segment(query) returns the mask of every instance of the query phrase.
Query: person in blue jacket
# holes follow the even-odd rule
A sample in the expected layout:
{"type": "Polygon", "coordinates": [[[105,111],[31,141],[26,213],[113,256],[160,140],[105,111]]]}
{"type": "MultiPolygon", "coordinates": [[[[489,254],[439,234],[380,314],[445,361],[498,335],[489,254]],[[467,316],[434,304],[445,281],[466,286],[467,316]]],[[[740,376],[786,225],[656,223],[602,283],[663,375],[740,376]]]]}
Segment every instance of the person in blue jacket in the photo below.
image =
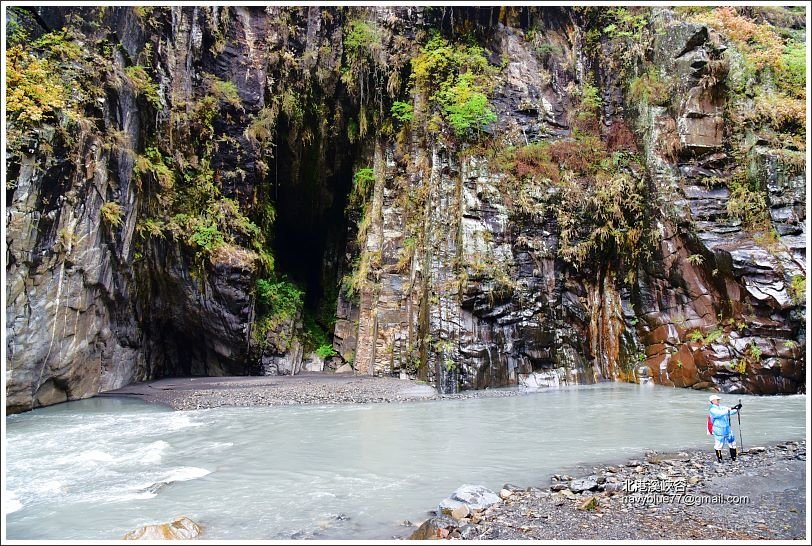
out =
{"type": "Polygon", "coordinates": [[[712,433],[714,437],[714,447],[718,462],[722,463],[722,449],[726,443],[729,447],[729,452],[732,461],[736,461],[736,439],[731,430],[730,416],[735,415],[741,408],[741,403],[731,407],[724,406],[720,405],[720,397],[714,394],[710,396],[709,417],[712,421],[712,433]]]}

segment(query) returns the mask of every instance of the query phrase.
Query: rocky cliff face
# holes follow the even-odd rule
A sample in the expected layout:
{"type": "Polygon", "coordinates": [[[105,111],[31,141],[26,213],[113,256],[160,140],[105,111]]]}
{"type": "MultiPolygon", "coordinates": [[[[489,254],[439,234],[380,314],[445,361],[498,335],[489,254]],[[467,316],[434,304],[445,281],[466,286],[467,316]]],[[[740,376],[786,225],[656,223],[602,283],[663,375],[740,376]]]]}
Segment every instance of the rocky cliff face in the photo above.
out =
{"type": "Polygon", "coordinates": [[[6,59],[19,78],[10,78],[7,207],[7,409],[15,411],[86,396],[142,379],[172,375],[281,374],[351,362],[357,374],[394,374],[427,380],[444,392],[509,385],[636,379],[643,367],[659,383],[736,392],[782,393],[805,392],[805,178],[803,73],[797,65],[804,18],[791,10],[527,8],[43,8],[15,12],[11,32],[28,31],[29,41],[12,37],[6,59]]]}

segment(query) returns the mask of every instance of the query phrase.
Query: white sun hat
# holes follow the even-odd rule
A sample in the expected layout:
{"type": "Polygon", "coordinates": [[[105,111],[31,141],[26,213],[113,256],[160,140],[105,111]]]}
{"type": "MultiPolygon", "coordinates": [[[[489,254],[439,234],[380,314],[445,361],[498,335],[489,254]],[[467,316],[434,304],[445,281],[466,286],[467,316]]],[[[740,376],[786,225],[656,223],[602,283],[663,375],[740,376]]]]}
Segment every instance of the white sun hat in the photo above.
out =
{"type": "Polygon", "coordinates": [[[711,401],[711,402],[715,400],[721,400],[721,399],[718,395],[714,394],[709,397],[709,401],[711,401]]]}

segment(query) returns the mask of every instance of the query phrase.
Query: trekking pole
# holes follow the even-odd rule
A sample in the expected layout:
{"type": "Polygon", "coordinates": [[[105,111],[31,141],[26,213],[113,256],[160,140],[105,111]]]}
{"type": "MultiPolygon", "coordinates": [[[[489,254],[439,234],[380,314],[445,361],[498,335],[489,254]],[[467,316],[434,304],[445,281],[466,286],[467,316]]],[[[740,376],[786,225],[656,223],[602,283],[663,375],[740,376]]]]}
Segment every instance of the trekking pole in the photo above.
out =
{"type": "Polygon", "coordinates": [[[741,410],[741,399],[739,399],[739,406],[740,406],[737,412],[738,422],[739,427],[740,453],[744,453],[743,444],[743,439],[741,431],[741,418],[740,414],[741,410]]]}

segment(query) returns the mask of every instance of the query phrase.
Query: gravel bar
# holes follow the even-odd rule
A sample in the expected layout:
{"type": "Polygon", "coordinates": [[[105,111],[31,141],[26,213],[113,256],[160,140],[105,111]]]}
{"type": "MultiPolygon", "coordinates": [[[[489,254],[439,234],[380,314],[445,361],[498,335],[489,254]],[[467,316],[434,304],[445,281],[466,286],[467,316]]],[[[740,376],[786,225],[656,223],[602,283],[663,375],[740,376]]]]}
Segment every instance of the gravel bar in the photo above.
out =
{"type": "Polygon", "coordinates": [[[307,372],[295,376],[205,377],[170,378],[134,384],[96,395],[102,397],[127,397],[170,407],[177,410],[190,410],[219,407],[251,407],[312,404],[388,403],[427,400],[517,396],[527,392],[521,389],[489,389],[442,396],[432,387],[424,383],[387,377],[360,376],[345,374],[307,372]]]}

